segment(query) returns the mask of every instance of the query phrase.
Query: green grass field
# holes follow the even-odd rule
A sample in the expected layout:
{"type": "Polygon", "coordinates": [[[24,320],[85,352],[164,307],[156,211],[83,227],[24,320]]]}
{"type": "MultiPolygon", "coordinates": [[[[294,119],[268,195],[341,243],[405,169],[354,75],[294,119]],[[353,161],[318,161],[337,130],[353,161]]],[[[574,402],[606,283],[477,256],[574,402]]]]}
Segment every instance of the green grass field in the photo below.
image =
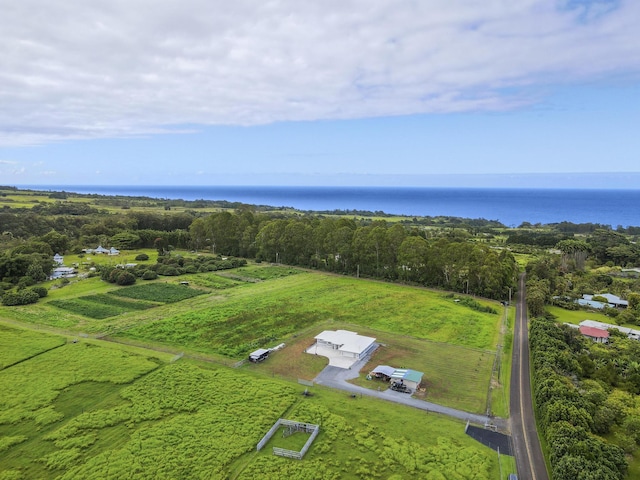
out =
{"type": "MultiPolygon", "coordinates": [[[[17,333],[9,325],[0,332],[15,347],[0,353],[3,366],[34,356],[0,372],[0,383],[8,394],[0,399],[0,479],[9,478],[254,478],[271,471],[275,478],[446,478],[481,479],[499,477],[497,455],[464,435],[464,425],[446,418],[368,398],[351,399],[347,394],[313,386],[314,396],[305,399],[296,378],[312,379],[327,363],[326,358],[303,353],[320,330],[344,328],[375,337],[384,344],[371,362],[423,370],[426,390],[417,397],[473,412],[484,411],[497,342],[510,338],[501,334],[502,314],[479,313],[441,292],[264,264],[222,272],[185,275],[176,280],[147,282],[123,289],[91,277],[51,291],[48,297],[33,305],[0,309],[0,316],[14,322],[42,325],[81,340],[77,344],[39,332],[17,333]],[[279,417],[321,424],[321,434],[303,462],[282,459],[264,451],[255,453],[255,444],[279,417]],[[219,365],[232,364],[254,348],[274,346],[282,341],[288,345],[261,364],[231,369],[219,365]],[[182,360],[168,365],[173,355],[81,337],[81,333],[108,335],[116,340],[194,356],[215,364],[182,360]],[[90,317],[90,309],[123,310],[119,314],[99,319],[90,317]],[[82,305],[63,310],[55,305],[82,305]],[[191,286],[177,284],[186,279],[191,286]]],[[[478,301],[502,311],[496,302],[478,301]]],[[[358,382],[366,386],[365,371],[358,382]]]]}
{"type": "MultiPolygon", "coordinates": [[[[495,478],[499,470],[496,453],[464,435],[464,423],[405,407],[365,398],[353,400],[341,392],[314,387],[312,397],[302,397],[300,385],[249,372],[185,361],[169,364],[105,342],[82,341],[57,348],[0,371],[3,394],[0,400],[0,478],[32,479],[121,478],[340,478],[351,479],[405,477],[478,479],[495,478]],[[274,457],[267,451],[255,452],[256,443],[279,417],[320,424],[321,432],[303,462],[274,457]]],[[[296,445],[305,438],[293,438],[282,446],[296,445]]]]}
{"type": "Polygon", "coordinates": [[[240,358],[251,350],[285,338],[312,325],[331,319],[340,322],[349,323],[376,330],[395,333],[452,344],[486,349],[495,347],[498,336],[499,315],[478,312],[461,305],[440,293],[427,290],[316,273],[300,273],[296,275],[248,284],[222,292],[224,296],[199,308],[191,308],[188,312],[162,318],[157,321],[141,324],[126,331],[126,337],[165,343],[174,346],[187,344],[196,351],[220,353],[231,357],[240,358]]]}
{"type": "Polygon", "coordinates": [[[66,340],[64,337],[51,335],[18,328],[11,328],[0,324],[0,371],[8,366],[25,359],[30,358],[40,353],[65,344],[66,340]]]}
{"type": "Polygon", "coordinates": [[[578,324],[583,321],[588,319],[605,323],[615,324],[616,320],[601,313],[591,311],[579,310],[567,310],[560,307],[552,306],[547,306],[545,309],[556,317],[558,322],[567,323],[578,324]]]}

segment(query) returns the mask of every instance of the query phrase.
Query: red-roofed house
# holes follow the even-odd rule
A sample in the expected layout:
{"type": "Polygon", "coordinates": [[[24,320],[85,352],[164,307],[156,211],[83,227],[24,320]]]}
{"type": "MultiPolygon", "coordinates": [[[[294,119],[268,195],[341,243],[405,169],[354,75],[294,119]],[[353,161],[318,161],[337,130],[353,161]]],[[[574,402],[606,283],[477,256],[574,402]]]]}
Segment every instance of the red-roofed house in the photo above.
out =
{"type": "Polygon", "coordinates": [[[582,335],[592,339],[595,343],[607,343],[610,335],[608,331],[601,329],[593,327],[582,326],[578,329],[582,335]]]}

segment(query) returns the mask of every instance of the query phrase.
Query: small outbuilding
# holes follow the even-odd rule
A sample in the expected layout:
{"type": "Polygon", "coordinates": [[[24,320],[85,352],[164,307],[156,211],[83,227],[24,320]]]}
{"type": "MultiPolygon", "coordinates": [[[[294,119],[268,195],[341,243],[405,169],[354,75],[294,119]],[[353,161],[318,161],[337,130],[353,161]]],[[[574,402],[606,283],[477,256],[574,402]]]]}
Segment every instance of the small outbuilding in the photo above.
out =
{"type": "Polygon", "coordinates": [[[608,343],[610,335],[608,331],[599,328],[584,326],[580,326],[579,330],[582,335],[591,339],[597,343],[608,343]]]}
{"type": "Polygon", "coordinates": [[[421,372],[409,369],[395,369],[395,371],[391,374],[390,378],[393,383],[394,381],[403,383],[405,386],[413,390],[417,390],[422,380],[423,372],[421,372]]]}
{"type": "Polygon", "coordinates": [[[258,349],[250,354],[249,356],[249,360],[254,363],[258,363],[263,361],[267,359],[270,353],[270,350],[266,349],[258,349]]]}
{"type": "Polygon", "coordinates": [[[388,382],[391,378],[396,369],[392,367],[385,365],[380,365],[370,372],[371,376],[388,382]]]}
{"type": "Polygon", "coordinates": [[[58,267],[53,269],[50,278],[52,280],[62,278],[66,278],[75,277],[76,273],[74,268],[70,267],[58,267]]]}

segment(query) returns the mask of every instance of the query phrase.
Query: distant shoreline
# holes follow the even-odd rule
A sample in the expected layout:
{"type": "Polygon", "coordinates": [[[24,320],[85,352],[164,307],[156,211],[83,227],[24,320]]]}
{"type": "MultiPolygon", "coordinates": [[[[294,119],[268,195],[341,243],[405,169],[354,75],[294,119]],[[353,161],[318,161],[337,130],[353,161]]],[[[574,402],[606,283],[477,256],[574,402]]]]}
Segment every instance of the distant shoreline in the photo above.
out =
{"type": "Polygon", "coordinates": [[[533,224],[548,224],[565,222],[602,224],[617,227],[640,226],[640,210],[634,207],[640,204],[640,189],[484,188],[422,187],[360,187],[328,186],[324,187],[262,186],[177,186],[119,185],[115,186],[95,185],[23,185],[16,188],[43,191],[63,191],[81,194],[92,194],[114,196],[140,196],[158,199],[227,201],[255,205],[267,205],[275,207],[288,207],[303,211],[315,212],[360,210],[394,215],[431,217],[442,216],[476,219],[496,220],[507,226],[517,226],[525,222],[533,224]]]}

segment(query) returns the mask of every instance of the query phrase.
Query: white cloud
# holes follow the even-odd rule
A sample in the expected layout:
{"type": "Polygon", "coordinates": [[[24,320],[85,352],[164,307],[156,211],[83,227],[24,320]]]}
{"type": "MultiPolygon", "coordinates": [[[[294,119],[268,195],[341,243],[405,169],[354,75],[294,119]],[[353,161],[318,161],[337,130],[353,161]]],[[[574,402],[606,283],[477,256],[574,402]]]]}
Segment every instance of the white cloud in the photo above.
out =
{"type": "Polygon", "coordinates": [[[508,0],[470,0],[378,1],[350,0],[257,2],[253,1],[215,2],[200,0],[118,0],[107,2],[25,0],[5,3],[0,20],[0,40],[4,50],[0,62],[0,145],[24,145],[84,138],[133,136],[181,131],[172,126],[230,124],[249,125],[281,121],[351,118],[422,113],[512,109],[536,101],[540,89],[549,85],[598,81],[619,75],[637,76],[640,70],[640,36],[636,21],[640,16],[640,1],[508,0]]]}

